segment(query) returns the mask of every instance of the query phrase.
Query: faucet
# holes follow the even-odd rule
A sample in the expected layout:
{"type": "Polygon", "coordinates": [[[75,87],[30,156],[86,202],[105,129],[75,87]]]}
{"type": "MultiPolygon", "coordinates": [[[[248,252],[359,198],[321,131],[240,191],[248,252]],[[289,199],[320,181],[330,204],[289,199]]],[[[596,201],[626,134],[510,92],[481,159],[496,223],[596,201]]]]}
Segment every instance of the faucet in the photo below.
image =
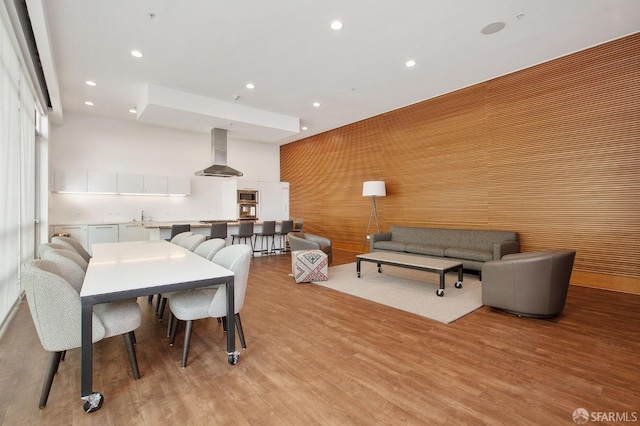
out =
{"type": "Polygon", "coordinates": [[[141,221],[144,222],[144,210],[142,210],[141,213],[141,221]]]}

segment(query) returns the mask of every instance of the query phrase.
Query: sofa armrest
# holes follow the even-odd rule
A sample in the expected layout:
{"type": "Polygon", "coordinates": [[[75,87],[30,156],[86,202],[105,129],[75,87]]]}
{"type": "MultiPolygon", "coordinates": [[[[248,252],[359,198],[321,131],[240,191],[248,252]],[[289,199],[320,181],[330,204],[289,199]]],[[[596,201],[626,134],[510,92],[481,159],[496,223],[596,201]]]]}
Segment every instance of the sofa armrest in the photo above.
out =
{"type": "Polygon", "coordinates": [[[518,241],[504,241],[500,243],[493,243],[493,260],[500,260],[503,256],[520,252],[520,246],[518,241]]]}
{"type": "Polygon", "coordinates": [[[332,241],[327,238],[311,234],[305,234],[305,238],[309,241],[317,244],[317,247],[324,246],[331,246],[331,242],[332,241]]]}
{"type": "Polygon", "coordinates": [[[380,241],[391,241],[392,235],[391,231],[386,233],[382,233],[372,234],[370,237],[370,252],[374,252],[374,246],[375,242],[380,241]]]}

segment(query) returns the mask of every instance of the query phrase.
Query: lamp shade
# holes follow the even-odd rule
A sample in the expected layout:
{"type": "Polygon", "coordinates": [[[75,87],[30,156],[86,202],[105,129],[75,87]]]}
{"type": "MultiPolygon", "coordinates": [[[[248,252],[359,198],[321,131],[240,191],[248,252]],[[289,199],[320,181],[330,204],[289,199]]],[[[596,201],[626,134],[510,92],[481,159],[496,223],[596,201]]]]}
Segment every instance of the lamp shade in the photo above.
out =
{"type": "Polygon", "coordinates": [[[363,183],[363,189],[362,196],[386,196],[386,189],[384,181],[367,181],[363,183]]]}

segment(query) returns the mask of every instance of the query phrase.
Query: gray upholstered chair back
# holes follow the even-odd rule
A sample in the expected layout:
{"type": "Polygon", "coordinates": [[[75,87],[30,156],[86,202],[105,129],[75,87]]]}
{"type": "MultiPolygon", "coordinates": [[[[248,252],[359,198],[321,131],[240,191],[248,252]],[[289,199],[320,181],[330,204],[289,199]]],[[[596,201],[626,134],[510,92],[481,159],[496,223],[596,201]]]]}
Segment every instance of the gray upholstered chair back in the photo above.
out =
{"type": "MultiPolygon", "coordinates": [[[[246,291],[251,261],[251,248],[247,245],[233,245],[221,249],[214,257],[212,261],[217,264],[234,272],[234,301],[235,313],[239,313],[243,307],[246,291]]],[[[226,303],[226,286],[223,285],[217,290],[209,308],[208,314],[212,317],[222,317],[227,314],[226,303]]]]}
{"type": "Polygon", "coordinates": [[[189,231],[188,231],[175,235],[175,236],[171,238],[170,242],[175,244],[180,245],[183,240],[193,235],[193,232],[189,231]]]}
{"type": "Polygon", "coordinates": [[[563,310],[565,303],[576,252],[575,250],[553,250],[512,254],[505,256],[500,260],[485,262],[482,269],[482,299],[484,305],[498,308],[513,314],[543,318],[555,316],[563,310]]]}
{"type": "Polygon", "coordinates": [[[49,250],[66,250],[73,253],[77,254],[77,251],[73,249],[68,245],[65,245],[57,243],[43,243],[39,245],[39,256],[40,258],[44,258],[44,253],[49,250]]]}
{"type": "Polygon", "coordinates": [[[65,257],[75,262],[85,273],[88,267],[88,264],[83,257],[74,251],[69,250],[65,248],[52,248],[51,246],[63,247],[61,245],[50,243],[44,243],[49,245],[49,247],[43,250],[40,250],[41,254],[41,258],[45,259],[49,258],[48,255],[52,251],[57,256],[65,257]]]}
{"type": "Polygon", "coordinates": [[[278,233],[285,235],[293,231],[293,220],[284,220],[286,221],[282,221],[281,226],[280,232],[278,233]]]}
{"type": "Polygon", "coordinates": [[[56,236],[52,238],[52,242],[57,244],[61,244],[71,248],[71,249],[75,251],[79,254],[84,258],[86,262],[89,262],[91,258],[90,254],[86,251],[84,247],[76,240],[70,237],[56,236]]]}
{"type": "MultiPolygon", "coordinates": [[[[24,288],[33,321],[42,345],[45,350],[52,352],[58,352],[80,347],[81,343],[81,303],[79,294],[61,275],[59,265],[50,260],[31,260],[22,265],[21,282],[24,288]]],[[[98,317],[94,312],[93,317],[93,343],[105,337],[105,328],[98,317]]]]}
{"type": "Polygon", "coordinates": [[[219,238],[214,238],[201,243],[193,252],[207,259],[208,260],[212,260],[216,253],[217,253],[226,245],[226,241],[219,238]]]}
{"type": "Polygon", "coordinates": [[[45,252],[44,259],[54,261],[58,266],[58,270],[57,274],[66,280],[79,294],[82,288],[86,271],[77,263],[78,259],[85,261],[76,252],[71,254],[78,258],[74,260],[65,254],[70,252],[66,250],[49,250],[45,252]]]}
{"type": "Polygon", "coordinates": [[[196,234],[189,236],[180,241],[178,244],[179,245],[191,251],[194,251],[201,243],[205,241],[206,237],[205,235],[199,234],[196,234]]]}

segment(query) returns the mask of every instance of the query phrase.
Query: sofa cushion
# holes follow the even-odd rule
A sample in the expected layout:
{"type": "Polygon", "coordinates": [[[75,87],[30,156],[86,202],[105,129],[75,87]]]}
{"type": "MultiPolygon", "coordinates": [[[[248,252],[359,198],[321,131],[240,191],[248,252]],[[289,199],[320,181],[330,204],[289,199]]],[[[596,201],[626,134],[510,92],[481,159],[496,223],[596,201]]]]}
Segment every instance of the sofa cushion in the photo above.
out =
{"type": "Polygon", "coordinates": [[[407,244],[405,248],[405,252],[425,255],[444,257],[445,255],[445,251],[446,247],[437,246],[424,244],[417,244],[407,244]]]}
{"type": "Polygon", "coordinates": [[[480,261],[488,261],[493,259],[493,254],[492,250],[483,250],[467,248],[447,248],[443,256],[452,258],[465,259],[480,261]]]}
{"type": "Polygon", "coordinates": [[[393,251],[404,252],[405,250],[406,243],[397,241],[378,241],[374,243],[374,248],[376,249],[393,251]]]}

